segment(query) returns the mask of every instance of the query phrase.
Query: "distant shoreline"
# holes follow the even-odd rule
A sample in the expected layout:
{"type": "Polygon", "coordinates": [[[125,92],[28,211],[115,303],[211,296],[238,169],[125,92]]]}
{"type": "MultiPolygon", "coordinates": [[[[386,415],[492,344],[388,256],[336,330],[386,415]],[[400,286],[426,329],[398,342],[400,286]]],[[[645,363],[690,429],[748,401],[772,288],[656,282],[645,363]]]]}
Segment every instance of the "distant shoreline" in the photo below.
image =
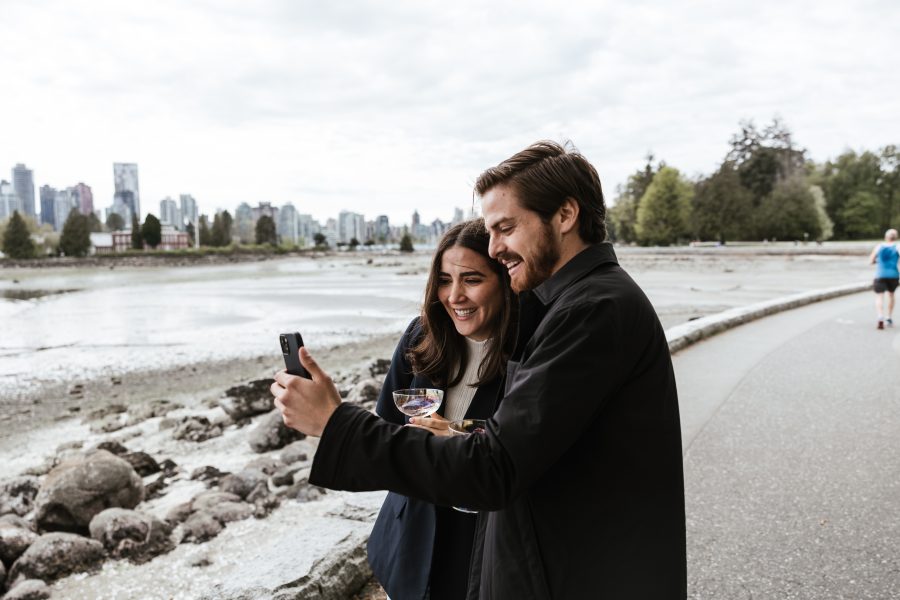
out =
{"type": "Polygon", "coordinates": [[[262,252],[255,250],[239,250],[182,251],[152,252],[142,253],[136,252],[109,254],[101,254],[85,257],[53,257],[26,259],[16,259],[0,258],[0,269],[55,268],[81,268],[142,267],[216,265],[234,263],[259,262],[290,257],[304,257],[314,259],[333,257],[346,254],[359,256],[366,255],[376,256],[397,255],[398,251],[370,251],[340,252],[332,250],[298,250],[262,252]]]}
{"type": "MultiPolygon", "coordinates": [[[[51,257],[27,259],[0,258],[0,269],[78,267],[112,268],[116,266],[137,267],[216,265],[220,264],[258,262],[289,257],[306,257],[314,259],[342,256],[392,256],[402,254],[398,251],[384,249],[347,251],[306,249],[261,251],[257,248],[240,248],[210,249],[201,250],[133,252],[96,255],[82,258],[70,257],[51,257]]],[[[700,256],[737,254],[742,255],[754,254],[768,256],[791,255],[822,255],[845,256],[867,255],[878,240],[827,242],[821,245],[815,243],[771,242],[734,242],[720,246],[710,243],[691,245],[646,247],[615,244],[615,250],[621,254],[647,255],[651,254],[700,256]]],[[[427,247],[415,252],[431,252],[434,248],[427,247]]]]}

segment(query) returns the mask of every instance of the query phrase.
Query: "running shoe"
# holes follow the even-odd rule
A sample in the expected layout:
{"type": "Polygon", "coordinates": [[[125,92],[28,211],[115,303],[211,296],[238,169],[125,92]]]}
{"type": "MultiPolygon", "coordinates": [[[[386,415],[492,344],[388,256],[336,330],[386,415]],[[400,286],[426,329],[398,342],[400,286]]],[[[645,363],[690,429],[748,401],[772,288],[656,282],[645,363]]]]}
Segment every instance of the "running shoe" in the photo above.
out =
{"type": "Polygon", "coordinates": [[[879,320],[877,324],[877,329],[881,330],[884,329],[884,321],[880,320],[879,320]]]}

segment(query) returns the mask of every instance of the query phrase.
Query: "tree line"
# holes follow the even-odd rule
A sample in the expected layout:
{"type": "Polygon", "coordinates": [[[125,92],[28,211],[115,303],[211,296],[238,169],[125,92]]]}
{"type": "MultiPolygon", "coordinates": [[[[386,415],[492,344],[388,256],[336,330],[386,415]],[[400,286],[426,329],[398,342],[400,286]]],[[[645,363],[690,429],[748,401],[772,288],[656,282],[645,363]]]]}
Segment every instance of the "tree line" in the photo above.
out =
{"type": "Polygon", "coordinates": [[[725,242],[739,240],[793,240],[868,239],[880,237],[885,230],[900,223],[900,156],[895,145],[860,153],[850,150],[822,164],[809,160],[806,150],[797,146],[788,128],[776,118],[772,123],[759,130],[752,122],[744,122],[730,141],[730,149],[714,173],[692,180],[664,162],[654,162],[653,156],[618,189],[608,220],[610,236],[614,241],[644,245],[673,245],[695,240],[725,242]]]}

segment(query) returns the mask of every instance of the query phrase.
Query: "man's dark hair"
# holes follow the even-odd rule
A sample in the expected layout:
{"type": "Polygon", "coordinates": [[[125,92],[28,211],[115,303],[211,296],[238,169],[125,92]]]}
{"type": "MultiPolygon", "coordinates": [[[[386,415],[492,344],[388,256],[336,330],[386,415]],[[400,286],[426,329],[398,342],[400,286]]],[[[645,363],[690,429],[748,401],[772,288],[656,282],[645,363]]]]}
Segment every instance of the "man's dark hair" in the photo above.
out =
{"type": "Polygon", "coordinates": [[[573,198],[579,206],[579,234],[586,243],[598,243],[606,240],[606,209],[599,177],[593,166],[568,142],[564,145],[544,140],[535,143],[494,167],[488,169],[479,176],[475,185],[475,191],[480,196],[498,185],[508,185],[514,189],[523,207],[538,214],[546,224],[567,198],[573,198]]]}

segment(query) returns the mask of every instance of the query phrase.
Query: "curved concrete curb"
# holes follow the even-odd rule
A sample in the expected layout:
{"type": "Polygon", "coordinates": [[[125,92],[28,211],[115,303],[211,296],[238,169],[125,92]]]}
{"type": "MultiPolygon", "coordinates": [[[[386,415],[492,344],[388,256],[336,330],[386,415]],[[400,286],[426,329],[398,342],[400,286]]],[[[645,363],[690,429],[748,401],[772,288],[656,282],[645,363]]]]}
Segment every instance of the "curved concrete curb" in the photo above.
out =
{"type": "Polygon", "coordinates": [[[733,309],[698,319],[667,329],[665,333],[669,346],[670,352],[674,353],[704,339],[732,328],[766,316],[817,302],[872,289],[872,282],[845,285],[792,295],[733,309]]]}

